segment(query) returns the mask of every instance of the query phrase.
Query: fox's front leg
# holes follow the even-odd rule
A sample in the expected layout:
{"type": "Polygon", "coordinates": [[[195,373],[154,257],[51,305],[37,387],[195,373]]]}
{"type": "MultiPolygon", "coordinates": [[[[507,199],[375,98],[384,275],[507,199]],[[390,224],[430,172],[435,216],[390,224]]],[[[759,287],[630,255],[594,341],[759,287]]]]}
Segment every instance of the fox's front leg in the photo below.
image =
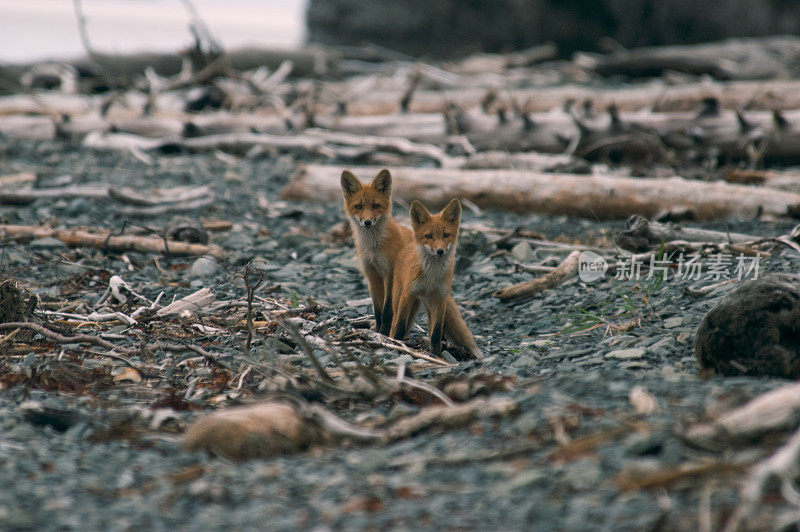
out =
{"type": "Polygon", "coordinates": [[[378,329],[381,334],[388,335],[390,334],[393,321],[393,311],[392,290],[393,280],[391,276],[388,276],[385,281],[385,292],[384,301],[381,313],[382,324],[378,329]]]}
{"type": "Polygon", "coordinates": [[[401,293],[396,293],[395,296],[397,298],[392,317],[390,332],[390,336],[398,340],[404,340],[407,330],[407,316],[410,312],[411,302],[410,298],[407,294],[401,293]]]}
{"type": "Polygon", "coordinates": [[[442,303],[432,304],[427,308],[429,329],[431,348],[432,352],[437,356],[441,355],[442,350],[441,346],[442,342],[442,335],[446,308],[443,301],[442,303]]]}
{"type": "Polygon", "coordinates": [[[373,271],[368,271],[367,276],[370,294],[372,299],[375,318],[375,331],[381,331],[384,327],[384,320],[383,311],[386,293],[383,278],[373,271]]]}

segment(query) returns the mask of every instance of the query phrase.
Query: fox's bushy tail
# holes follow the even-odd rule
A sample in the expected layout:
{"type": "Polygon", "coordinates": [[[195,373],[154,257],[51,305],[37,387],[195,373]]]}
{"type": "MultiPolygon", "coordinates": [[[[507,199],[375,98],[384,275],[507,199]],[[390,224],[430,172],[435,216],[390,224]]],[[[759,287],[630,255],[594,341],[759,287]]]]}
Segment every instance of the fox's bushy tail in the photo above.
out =
{"type": "Polygon", "coordinates": [[[467,349],[474,358],[482,358],[482,354],[476,343],[474,338],[461,315],[457,305],[452,296],[449,296],[446,301],[446,308],[443,329],[444,335],[458,345],[467,349]]]}

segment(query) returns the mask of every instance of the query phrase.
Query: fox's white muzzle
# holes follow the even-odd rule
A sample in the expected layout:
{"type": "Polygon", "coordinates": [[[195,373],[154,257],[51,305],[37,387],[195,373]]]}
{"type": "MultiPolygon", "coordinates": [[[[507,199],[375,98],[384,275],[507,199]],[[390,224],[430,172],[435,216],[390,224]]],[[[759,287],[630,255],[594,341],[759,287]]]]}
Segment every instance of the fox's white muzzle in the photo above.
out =
{"type": "Polygon", "coordinates": [[[375,217],[363,219],[353,218],[356,223],[360,226],[364,228],[371,228],[377,226],[382,216],[379,215],[375,217]]]}

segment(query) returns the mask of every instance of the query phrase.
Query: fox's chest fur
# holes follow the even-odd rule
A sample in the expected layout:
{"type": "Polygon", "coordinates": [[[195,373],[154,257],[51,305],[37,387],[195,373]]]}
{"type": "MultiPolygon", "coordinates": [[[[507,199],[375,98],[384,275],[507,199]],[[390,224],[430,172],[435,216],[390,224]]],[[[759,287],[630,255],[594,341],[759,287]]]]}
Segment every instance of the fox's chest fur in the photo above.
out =
{"type": "Polygon", "coordinates": [[[365,228],[351,221],[356,247],[362,270],[374,270],[380,276],[385,277],[389,275],[391,271],[391,263],[384,250],[384,244],[387,236],[386,223],[381,223],[375,227],[365,228]]]}
{"type": "Polygon", "coordinates": [[[442,256],[436,256],[427,252],[419,246],[417,251],[420,269],[418,274],[413,282],[412,288],[412,292],[422,299],[427,300],[438,301],[443,299],[450,293],[454,258],[452,253],[442,256]]]}

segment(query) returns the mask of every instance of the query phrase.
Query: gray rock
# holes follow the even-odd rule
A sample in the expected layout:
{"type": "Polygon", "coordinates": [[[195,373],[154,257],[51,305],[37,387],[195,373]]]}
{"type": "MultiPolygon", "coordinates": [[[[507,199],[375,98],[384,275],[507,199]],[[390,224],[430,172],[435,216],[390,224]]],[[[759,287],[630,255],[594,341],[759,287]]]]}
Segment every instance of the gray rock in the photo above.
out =
{"type": "Polygon", "coordinates": [[[519,369],[528,369],[536,367],[538,365],[538,361],[529,351],[520,355],[511,365],[511,367],[519,369]]]}
{"type": "Polygon", "coordinates": [[[510,491],[527,488],[540,483],[548,477],[547,473],[539,469],[528,469],[514,476],[506,485],[508,490],[510,491]]]}
{"type": "Polygon", "coordinates": [[[46,237],[33,240],[27,245],[31,248],[36,249],[61,249],[66,247],[66,244],[57,239],[49,237],[46,237]]]}
{"type": "Polygon", "coordinates": [[[669,329],[670,328],[675,328],[683,325],[683,317],[677,316],[669,318],[664,321],[664,327],[669,329]]]}
{"type": "Polygon", "coordinates": [[[535,254],[532,249],[530,245],[526,242],[519,242],[512,248],[511,253],[512,257],[518,262],[522,263],[526,263],[530,262],[535,258],[535,254]]]}
{"type": "Polygon", "coordinates": [[[449,351],[443,349],[442,354],[442,358],[449,363],[454,364],[458,363],[458,361],[452,355],[449,351]]]}
{"type": "Polygon", "coordinates": [[[411,355],[403,354],[391,360],[391,363],[398,366],[403,365],[408,366],[413,363],[414,359],[411,355]]]}
{"type": "Polygon", "coordinates": [[[328,253],[323,252],[319,252],[319,253],[314,254],[311,258],[310,262],[313,264],[322,264],[328,261],[329,257],[328,253]]]}
{"type": "Polygon", "coordinates": [[[232,231],[229,235],[224,244],[228,248],[240,250],[252,247],[253,243],[253,239],[242,231],[232,231]]]}
{"type": "Polygon", "coordinates": [[[355,270],[359,269],[357,258],[355,257],[353,253],[349,253],[340,255],[331,259],[330,262],[341,266],[355,270]]]}
{"type": "Polygon", "coordinates": [[[605,354],[605,359],[630,360],[639,359],[643,357],[647,352],[647,350],[643,348],[633,348],[629,349],[615,350],[605,354]]]}
{"type": "Polygon", "coordinates": [[[727,295],[703,317],[696,334],[695,353],[702,367],[728,376],[769,376],[796,379],[800,377],[800,283],[796,275],[770,274],[756,280],[746,281],[727,295]]]}
{"type": "Polygon", "coordinates": [[[564,467],[564,480],[573,490],[585,490],[591,488],[601,480],[602,474],[600,466],[594,459],[588,458],[584,458],[575,461],[564,467]]]}
{"type": "Polygon", "coordinates": [[[648,347],[648,352],[655,354],[666,354],[673,348],[675,344],[675,340],[670,337],[666,337],[653,344],[648,347]]]}
{"type": "Polygon", "coordinates": [[[658,434],[634,432],[625,438],[623,442],[625,453],[637,456],[654,454],[660,451],[663,443],[663,436],[658,434]]]}
{"type": "Polygon", "coordinates": [[[213,258],[204,256],[199,258],[194,261],[188,274],[188,277],[198,279],[207,279],[216,276],[222,269],[217,260],[213,258]]]}
{"type": "Polygon", "coordinates": [[[353,456],[351,455],[350,459],[354,466],[359,470],[366,473],[370,473],[378,470],[384,467],[389,461],[390,457],[385,450],[377,449],[370,449],[353,456]]]}

